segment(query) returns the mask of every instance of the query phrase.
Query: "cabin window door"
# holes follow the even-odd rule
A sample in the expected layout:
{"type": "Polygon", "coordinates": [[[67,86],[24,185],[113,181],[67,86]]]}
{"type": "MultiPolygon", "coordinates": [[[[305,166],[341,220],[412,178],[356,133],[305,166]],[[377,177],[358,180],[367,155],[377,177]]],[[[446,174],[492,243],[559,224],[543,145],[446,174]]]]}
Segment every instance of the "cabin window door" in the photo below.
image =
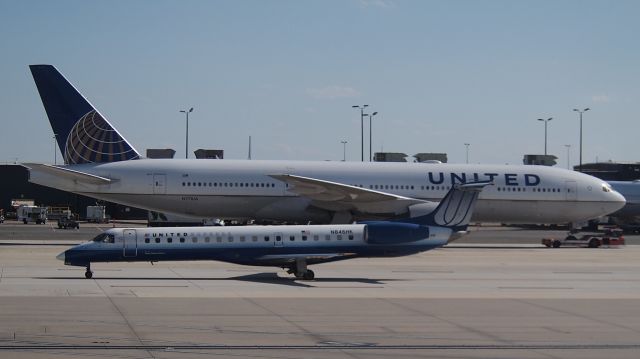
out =
{"type": "Polygon", "coordinates": [[[124,257],[133,257],[137,256],[137,245],[136,230],[123,230],[124,244],[123,253],[124,257]]]}
{"type": "Polygon", "coordinates": [[[575,181],[566,181],[565,184],[565,188],[566,200],[570,201],[574,201],[577,200],[577,182],[575,181]]]}
{"type": "Polygon", "coordinates": [[[166,194],[166,175],[164,174],[154,174],[153,177],[153,193],[156,194],[166,194]]]}
{"type": "Polygon", "coordinates": [[[283,247],[284,243],[284,235],[281,233],[275,233],[274,236],[274,246],[277,247],[283,247]]]}

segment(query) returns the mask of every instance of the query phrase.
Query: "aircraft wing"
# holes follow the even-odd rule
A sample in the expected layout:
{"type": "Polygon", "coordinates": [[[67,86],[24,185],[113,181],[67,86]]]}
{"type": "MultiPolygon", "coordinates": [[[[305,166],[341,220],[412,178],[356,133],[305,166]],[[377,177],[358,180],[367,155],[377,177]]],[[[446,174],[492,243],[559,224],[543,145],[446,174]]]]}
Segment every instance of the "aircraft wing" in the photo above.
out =
{"type": "Polygon", "coordinates": [[[320,208],[333,211],[351,211],[375,214],[400,214],[408,212],[410,206],[422,203],[431,203],[431,202],[413,198],[392,194],[340,183],[295,175],[285,174],[283,175],[269,175],[272,177],[287,183],[289,186],[288,191],[303,197],[311,199],[314,206],[320,208]]]}
{"type": "Polygon", "coordinates": [[[91,174],[56,166],[46,164],[30,163],[24,163],[23,165],[31,171],[38,171],[47,174],[62,178],[76,182],[80,182],[97,185],[105,185],[109,184],[113,181],[107,178],[91,174]]]}

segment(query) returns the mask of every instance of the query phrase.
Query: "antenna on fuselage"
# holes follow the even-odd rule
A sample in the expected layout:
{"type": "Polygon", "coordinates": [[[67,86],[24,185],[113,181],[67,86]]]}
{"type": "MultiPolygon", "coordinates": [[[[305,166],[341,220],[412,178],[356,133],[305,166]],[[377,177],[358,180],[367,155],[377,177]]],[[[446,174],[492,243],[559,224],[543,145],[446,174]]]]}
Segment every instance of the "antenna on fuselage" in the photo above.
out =
{"type": "Polygon", "coordinates": [[[252,153],[251,144],[251,136],[249,136],[248,151],[248,160],[251,160],[251,151],[252,153]]]}

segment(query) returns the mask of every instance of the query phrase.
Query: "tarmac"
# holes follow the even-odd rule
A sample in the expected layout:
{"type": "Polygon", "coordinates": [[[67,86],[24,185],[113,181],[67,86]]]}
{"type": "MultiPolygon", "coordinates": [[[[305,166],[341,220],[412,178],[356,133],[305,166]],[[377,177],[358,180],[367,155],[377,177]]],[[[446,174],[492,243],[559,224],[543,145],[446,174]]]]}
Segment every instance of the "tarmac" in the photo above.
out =
{"type": "Polygon", "coordinates": [[[49,225],[0,224],[0,358],[193,358],[214,357],[289,358],[557,358],[640,358],[640,248],[637,236],[626,236],[628,245],[616,248],[546,248],[539,244],[540,238],[565,235],[563,231],[525,230],[501,227],[477,227],[470,235],[446,247],[409,257],[350,260],[313,266],[317,280],[297,281],[278,268],[247,267],[217,262],[114,263],[92,265],[94,279],[83,279],[84,268],[65,266],[54,257],[68,247],[97,235],[105,226],[81,224],[81,230],[59,230],[49,225]]]}

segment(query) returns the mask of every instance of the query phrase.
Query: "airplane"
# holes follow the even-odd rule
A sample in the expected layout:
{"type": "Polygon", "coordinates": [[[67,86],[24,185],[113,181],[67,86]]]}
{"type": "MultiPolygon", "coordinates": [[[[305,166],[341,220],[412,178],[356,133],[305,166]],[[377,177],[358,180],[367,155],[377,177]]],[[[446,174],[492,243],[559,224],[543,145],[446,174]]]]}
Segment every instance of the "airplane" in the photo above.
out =
{"type": "Polygon", "coordinates": [[[453,184],[471,181],[490,181],[496,184],[481,193],[473,219],[477,222],[532,224],[582,223],[618,210],[624,206],[626,200],[602,180],[577,172],[545,166],[366,162],[175,159],[144,159],[126,139],[74,87],[53,65],[31,65],[30,69],[65,162],[64,166],[35,163],[24,163],[30,173],[30,182],[99,199],[158,212],[188,215],[203,218],[344,224],[359,221],[418,217],[433,211],[453,184]]]}
{"type": "Polygon", "coordinates": [[[622,227],[623,228],[637,230],[640,228],[640,180],[636,180],[632,181],[607,181],[613,188],[624,196],[626,200],[625,206],[621,209],[608,215],[613,223],[622,227]]]}
{"type": "Polygon", "coordinates": [[[252,266],[272,266],[285,268],[298,279],[313,280],[315,275],[308,265],[362,257],[393,257],[410,255],[440,247],[463,234],[466,230],[479,194],[491,182],[475,182],[454,185],[432,213],[413,218],[384,221],[370,221],[346,225],[288,225],[266,226],[195,227],[116,228],[107,230],[89,241],[73,247],[59,254],[56,258],[63,261],[66,265],[86,267],[85,278],[93,278],[91,263],[101,262],[174,261],[214,260],[252,266]]]}

